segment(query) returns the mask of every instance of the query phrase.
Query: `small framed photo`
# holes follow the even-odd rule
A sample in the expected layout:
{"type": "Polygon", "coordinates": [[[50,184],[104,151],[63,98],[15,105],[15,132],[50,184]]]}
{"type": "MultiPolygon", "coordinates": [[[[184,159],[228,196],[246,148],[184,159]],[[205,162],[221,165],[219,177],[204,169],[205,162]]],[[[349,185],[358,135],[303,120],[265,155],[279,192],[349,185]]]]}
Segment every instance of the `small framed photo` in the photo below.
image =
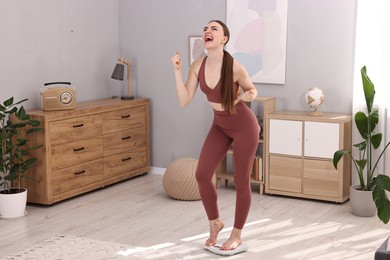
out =
{"type": "Polygon", "coordinates": [[[207,55],[207,51],[204,47],[203,43],[202,38],[201,36],[189,36],[189,59],[190,65],[197,59],[203,57],[204,57],[207,55]]]}

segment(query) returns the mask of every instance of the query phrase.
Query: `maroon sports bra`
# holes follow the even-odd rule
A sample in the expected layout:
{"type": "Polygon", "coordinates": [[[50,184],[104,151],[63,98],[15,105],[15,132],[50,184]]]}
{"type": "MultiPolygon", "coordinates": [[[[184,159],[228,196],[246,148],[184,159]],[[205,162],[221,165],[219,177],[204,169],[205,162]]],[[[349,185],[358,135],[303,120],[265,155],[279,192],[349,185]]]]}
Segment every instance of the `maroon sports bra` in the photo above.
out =
{"type": "MultiPolygon", "coordinates": [[[[207,86],[205,78],[205,65],[207,57],[207,55],[203,60],[201,66],[199,70],[198,76],[200,84],[200,88],[202,91],[206,96],[209,102],[220,103],[222,103],[221,88],[221,78],[218,82],[214,89],[212,89],[208,86],[207,86]]],[[[237,82],[234,82],[233,87],[234,85],[234,92],[233,90],[234,96],[234,100],[237,99],[237,95],[238,89],[239,86],[237,82]]]]}

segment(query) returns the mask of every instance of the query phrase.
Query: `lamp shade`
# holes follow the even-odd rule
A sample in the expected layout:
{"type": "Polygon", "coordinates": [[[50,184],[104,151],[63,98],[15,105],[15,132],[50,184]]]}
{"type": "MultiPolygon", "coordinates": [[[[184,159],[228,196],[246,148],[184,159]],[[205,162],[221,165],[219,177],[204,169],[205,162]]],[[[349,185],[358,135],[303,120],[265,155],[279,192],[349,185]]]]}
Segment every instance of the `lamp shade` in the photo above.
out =
{"type": "Polygon", "coordinates": [[[111,78],[118,80],[124,80],[124,64],[118,63],[115,67],[113,72],[111,76],[111,78]]]}

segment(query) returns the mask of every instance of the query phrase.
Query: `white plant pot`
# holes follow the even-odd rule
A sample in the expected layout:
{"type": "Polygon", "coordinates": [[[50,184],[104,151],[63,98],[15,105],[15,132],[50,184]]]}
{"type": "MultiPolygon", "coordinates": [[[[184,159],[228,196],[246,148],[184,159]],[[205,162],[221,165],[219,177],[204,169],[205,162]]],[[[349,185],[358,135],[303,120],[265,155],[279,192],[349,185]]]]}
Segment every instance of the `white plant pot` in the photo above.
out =
{"type": "Polygon", "coordinates": [[[377,211],[375,203],[373,200],[372,195],[372,191],[365,191],[359,190],[360,186],[361,185],[354,185],[350,187],[350,203],[352,211],[353,214],[357,216],[364,217],[370,217],[375,216],[377,211]]]}
{"type": "MultiPolygon", "coordinates": [[[[27,192],[27,189],[23,189],[24,191],[22,192],[10,194],[6,194],[0,193],[0,218],[13,218],[20,217],[26,215],[27,192]]],[[[14,189],[16,188],[11,188],[14,189]]]]}

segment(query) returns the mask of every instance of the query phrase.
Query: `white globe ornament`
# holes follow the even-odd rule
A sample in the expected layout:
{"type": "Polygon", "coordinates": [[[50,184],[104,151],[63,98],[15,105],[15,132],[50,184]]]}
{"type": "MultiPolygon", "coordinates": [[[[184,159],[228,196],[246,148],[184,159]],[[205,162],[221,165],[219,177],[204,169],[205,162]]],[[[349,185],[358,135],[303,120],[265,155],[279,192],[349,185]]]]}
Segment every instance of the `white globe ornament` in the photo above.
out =
{"type": "Polygon", "coordinates": [[[305,97],[306,101],[310,108],[314,108],[314,111],[312,111],[308,114],[311,116],[322,116],[322,114],[318,109],[321,105],[323,102],[325,98],[324,92],[320,88],[316,87],[314,87],[306,91],[305,97]]]}

